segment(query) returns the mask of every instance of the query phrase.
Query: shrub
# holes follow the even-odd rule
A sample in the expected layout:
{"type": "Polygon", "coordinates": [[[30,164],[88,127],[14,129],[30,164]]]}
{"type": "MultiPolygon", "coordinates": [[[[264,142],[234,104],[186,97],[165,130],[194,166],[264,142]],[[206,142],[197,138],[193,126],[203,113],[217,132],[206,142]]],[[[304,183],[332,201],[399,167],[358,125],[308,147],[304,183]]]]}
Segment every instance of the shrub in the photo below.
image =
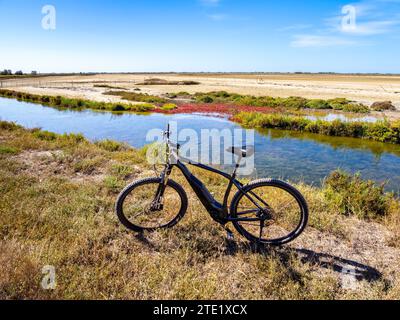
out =
{"type": "Polygon", "coordinates": [[[176,104],[168,103],[170,104],[165,104],[160,108],[163,110],[168,111],[177,109],[177,108],[176,104]]]}
{"type": "Polygon", "coordinates": [[[370,109],[366,106],[362,104],[358,103],[352,103],[344,105],[342,110],[347,112],[364,113],[369,113],[370,111],[370,109]]]}
{"type": "Polygon", "coordinates": [[[353,101],[351,101],[345,98],[334,98],[336,99],[331,99],[327,100],[327,102],[330,106],[333,109],[338,110],[342,110],[344,105],[349,104],[353,101]]]}
{"type": "Polygon", "coordinates": [[[22,128],[21,126],[14,123],[15,122],[0,121],[0,129],[5,130],[11,131],[16,130],[22,128]]]}
{"type": "Polygon", "coordinates": [[[74,145],[85,142],[87,142],[86,138],[81,134],[69,133],[71,134],[65,134],[58,136],[61,142],[65,142],[69,144],[74,145]]]}
{"type": "Polygon", "coordinates": [[[51,99],[51,103],[57,106],[60,106],[62,102],[62,97],[60,96],[55,96],[57,97],[52,97],[51,99]]]}
{"type": "Polygon", "coordinates": [[[85,104],[83,100],[78,99],[76,102],[77,107],[80,107],[78,108],[83,107],[84,107],[85,104]]]}
{"type": "Polygon", "coordinates": [[[303,109],[306,107],[307,103],[307,99],[299,97],[289,97],[284,100],[284,105],[286,108],[295,109],[303,109]]]}
{"type": "Polygon", "coordinates": [[[139,104],[129,105],[129,106],[127,109],[127,110],[135,112],[149,112],[153,111],[156,107],[152,104],[146,103],[141,103],[143,104],[139,104]]]}
{"type": "Polygon", "coordinates": [[[96,158],[84,159],[75,163],[73,167],[75,172],[81,172],[81,173],[89,175],[96,171],[97,168],[101,165],[102,159],[99,157],[94,157],[96,158]]]}
{"type": "Polygon", "coordinates": [[[232,97],[232,99],[225,99],[221,100],[224,102],[231,102],[231,100],[237,105],[252,106],[263,106],[264,102],[260,99],[257,98],[253,96],[248,96],[250,95],[242,96],[239,95],[232,97]]]}
{"type": "Polygon", "coordinates": [[[191,95],[189,93],[185,91],[180,91],[182,92],[178,92],[177,95],[177,96],[182,97],[187,97],[191,95]]]}
{"type": "Polygon", "coordinates": [[[203,96],[200,96],[196,98],[197,103],[198,102],[205,103],[210,104],[208,103],[213,103],[214,101],[214,100],[211,96],[207,95],[203,96]]]}
{"type": "Polygon", "coordinates": [[[95,142],[96,145],[101,148],[107,151],[112,152],[123,151],[128,149],[128,148],[125,144],[111,140],[106,139],[106,140],[99,141],[95,142]]]}
{"type": "Polygon", "coordinates": [[[361,179],[359,174],[351,175],[341,171],[334,171],[325,179],[324,186],[324,193],[327,200],[334,209],[339,210],[339,213],[347,216],[353,215],[362,218],[375,218],[382,217],[388,214],[392,197],[392,196],[384,193],[384,185],[377,186],[372,180],[364,181],[361,179]]]}
{"type": "Polygon", "coordinates": [[[312,109],[330,109],[332,108],[330,104],[325,100],[319,99],[311,99],[313,100],[309,100],[306,104],[306,107],[312,109]]]}
{"type": "Polygon", "coordinates": [[[50,101],[50,97],[48,96],[42,96],[41,98],[41,102],[45,103],[49,103],[50,101]]]}
{"type": "Polygon", "coordinates": [[[394,105],[393,105],[391,101],[384,101],[380,102],[375,102],[371,105],[371,109],[375,111],[395,111],[396,109],[394,105]]]}
{"type": "MultiPolygon", "coordinates": [[[[372,124],[368,126],[366,130],[366,134],[367,136],[372,138],[375,140],[382,142],[389,142],[396,141],[396,132],[392,130],[392,129],[389,123],[383,121],[379,121],[377,122],[372,124]]],[[[397,143],[399,142],[395,142],[393,143],[397,143]]]]}
{"type": "Polygon", "coordinates": [[[124,106],[121,104],[114,104],[113,106],[112,104],[111,110],[114,111],[124,111],[126,110],[124,106]]]}
{"type": "Polygon", "coordinates": [[[57,139],[57,134],[52,132],[46,131],[38,130],[33,132],[33,136],[41,140],[49,141],[53,141],[57,139]]]}
{"type": "Polygon", "coordinates": [[[20,150],[16,148],[8,146],[0,145],[0,154],[15,154],[19,153],[20,150]]]}
{"type": "Polygon", "coordinates": [[[350,122],[346,123],[347,132],[347,136],[359,138],[365,136],[365,131],[366,129],[364,125],[360,122],[350,122]]]}
{"type": "Polygon", "coordinates": [[[228,98],[232,95],[225,91],[215,91],[211,93],[214,97],[223,98],[228,98]]]}
{"type": "Polygon", "coordinates": [[[262,107],[263,106],[269,107],[273,108],[281,106],[283,106],[284,102],[283,104],[282,99],[278,98],[268,97],[269,96],[265,97],[259,97],[258,99],[262,107]]]}
{"type": "Polygon", "coordinates": [[[121,191],[124,185],[123,181],[121,181],[118,177],[112,176],[107,176],[104,180],[104,186],[110,191],[114,193],[117,193],[121,191]]]}
{"type": "Polygon", "coordinates": [[[363,113],[367,113],[371,111],[370,110],[367,106],[360,103],[356,103],[347,99],[343,98],[334,98],[336,99],[331,99],[327,101],[327,102],[332,109],[337,110],[341,110],[347,112],[363,113]]]}
{"type": "Polygon", "coordinates": [[[124,179],[133,173],[133,168],[130,166],[119,164],[114,164],[111,169],[111,172],[118,177],[124,179]]]}

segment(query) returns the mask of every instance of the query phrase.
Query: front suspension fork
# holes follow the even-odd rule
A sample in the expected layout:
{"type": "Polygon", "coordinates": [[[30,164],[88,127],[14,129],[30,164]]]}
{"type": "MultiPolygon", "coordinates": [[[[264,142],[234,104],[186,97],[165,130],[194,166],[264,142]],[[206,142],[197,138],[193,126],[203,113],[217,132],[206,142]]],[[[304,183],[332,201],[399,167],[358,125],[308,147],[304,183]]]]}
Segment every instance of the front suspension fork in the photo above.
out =
{"type": "Polygon", "coordinates": [[[152,203],[151,208],[154,210],[162,210],[163,208],[163,202],[165,190],[167,186],[169,178],[170,175],[172,171],[172,167],[168,165],[167,165],[164,170],[160,176],[161,180],[156,192],[155,197],[152,203]]]}

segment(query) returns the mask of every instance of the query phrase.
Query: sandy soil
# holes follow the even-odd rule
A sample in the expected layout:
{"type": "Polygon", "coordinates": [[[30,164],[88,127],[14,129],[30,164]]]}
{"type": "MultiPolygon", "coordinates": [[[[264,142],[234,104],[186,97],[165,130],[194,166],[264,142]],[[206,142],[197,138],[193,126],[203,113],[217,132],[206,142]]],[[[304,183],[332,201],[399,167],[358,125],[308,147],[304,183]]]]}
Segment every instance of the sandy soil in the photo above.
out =
{"type": "Polygon", "coordinates": [[[111,74],[87,75],[42,77],[34,80],[30,79],[9,80],[0,82],[0,87],[17,87],[21,90],[29,92],[83,98],[105,101],[119,101],[117,97],[105,96],[101,94],[109,89],[105,88],[94,88],[94,84],[104,84],[121,87],[128,89],[139,88],[144,92],[157,95],[172,92],[186,91],[190,93],[223,90],[243,94],[279,96],[281,97],[298,96],[309,98],[327,98],[345,97],[369,105],[377,101],[390,100],[400,110],[400,76],[366,75],[357,75],[287,74],[265,74],[261,75],[233,74],[111,74]],[[200,85],[136,85],[148,78],[159,78],[167,80],[191,80],[200,82],[200,85]]]}

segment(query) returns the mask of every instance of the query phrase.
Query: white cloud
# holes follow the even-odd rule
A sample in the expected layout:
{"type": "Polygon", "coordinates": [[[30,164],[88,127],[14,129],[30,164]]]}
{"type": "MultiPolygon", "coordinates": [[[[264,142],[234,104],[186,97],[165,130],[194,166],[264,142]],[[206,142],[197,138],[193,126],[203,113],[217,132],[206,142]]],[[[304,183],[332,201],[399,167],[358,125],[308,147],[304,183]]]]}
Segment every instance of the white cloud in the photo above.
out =
{"type": "Polygon", "coordinates": [[[355,27],[353,28],[340,28],[340,32],[347,33],[353,35],[357,35],[364,36],[382,34],[388,33],[392,31],[392,28],[400,23],[399,21],[387,20],[385,21],[376,21],[362,22],[356,23],[355,27]]]}
{"type": "Polygon", "coordinates": [[[353,41],[345,38],[333,36],[308,35],[296,35],[294,40],[290,43],[292,47],[321,47],[340,46],[344,46],[353,45],[356,43],[353,41]]]}
{"type": "Polygon", "coordinates": [[[400,19],[384,6],[389,3],[400,4],[400,1],[396,0],[376,0],[374,1],[367,1],[351,4],[350,6],[354,8],[354,25],[351,27],[346,27],[347,21],[344,26],[342,22],[346,15],[340,15],[326,19],[325,20],[326,26],[333,32],[338,32],[351,35],[365,36],[389,33],[394,31],[393,29],[395,26],[400,24],[400,19]]]}
{"type": "MultiPolygon", "coordinates": [[[[317,47],[338,46],[359,45],[366,42],[359,41],[361,37],[366,38],[370,36],[386,34],[395,34],[400,24],[400,17],[397,11],[400,0],[366,0],[359,2],[350,4],[346,7],[354,7],[353,16],[351,16],[351,11],[344,10],[342,14],[323,20],[323,27],[316,30],[314,34],[295,34],[290,46],[297,47],[317,47]]],[[[338,8],[338,12],[342,12],[342,8],[338,8]]]]}

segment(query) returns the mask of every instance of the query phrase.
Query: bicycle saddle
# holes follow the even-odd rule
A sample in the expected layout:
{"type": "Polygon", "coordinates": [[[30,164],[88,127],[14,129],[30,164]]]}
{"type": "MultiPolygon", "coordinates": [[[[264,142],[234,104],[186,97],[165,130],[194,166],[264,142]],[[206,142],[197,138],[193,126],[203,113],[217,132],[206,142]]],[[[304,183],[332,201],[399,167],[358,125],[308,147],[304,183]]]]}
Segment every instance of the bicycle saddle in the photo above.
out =
{"type": "Polygon", "coordinates": [[[242,147],[231,147],[227,149],[227,152],[230,152],[236,155],[236,156],[245,158],[246,157],[250,157],[255,154],[255,150],[253,146],[244,146],[242,147]]]}

